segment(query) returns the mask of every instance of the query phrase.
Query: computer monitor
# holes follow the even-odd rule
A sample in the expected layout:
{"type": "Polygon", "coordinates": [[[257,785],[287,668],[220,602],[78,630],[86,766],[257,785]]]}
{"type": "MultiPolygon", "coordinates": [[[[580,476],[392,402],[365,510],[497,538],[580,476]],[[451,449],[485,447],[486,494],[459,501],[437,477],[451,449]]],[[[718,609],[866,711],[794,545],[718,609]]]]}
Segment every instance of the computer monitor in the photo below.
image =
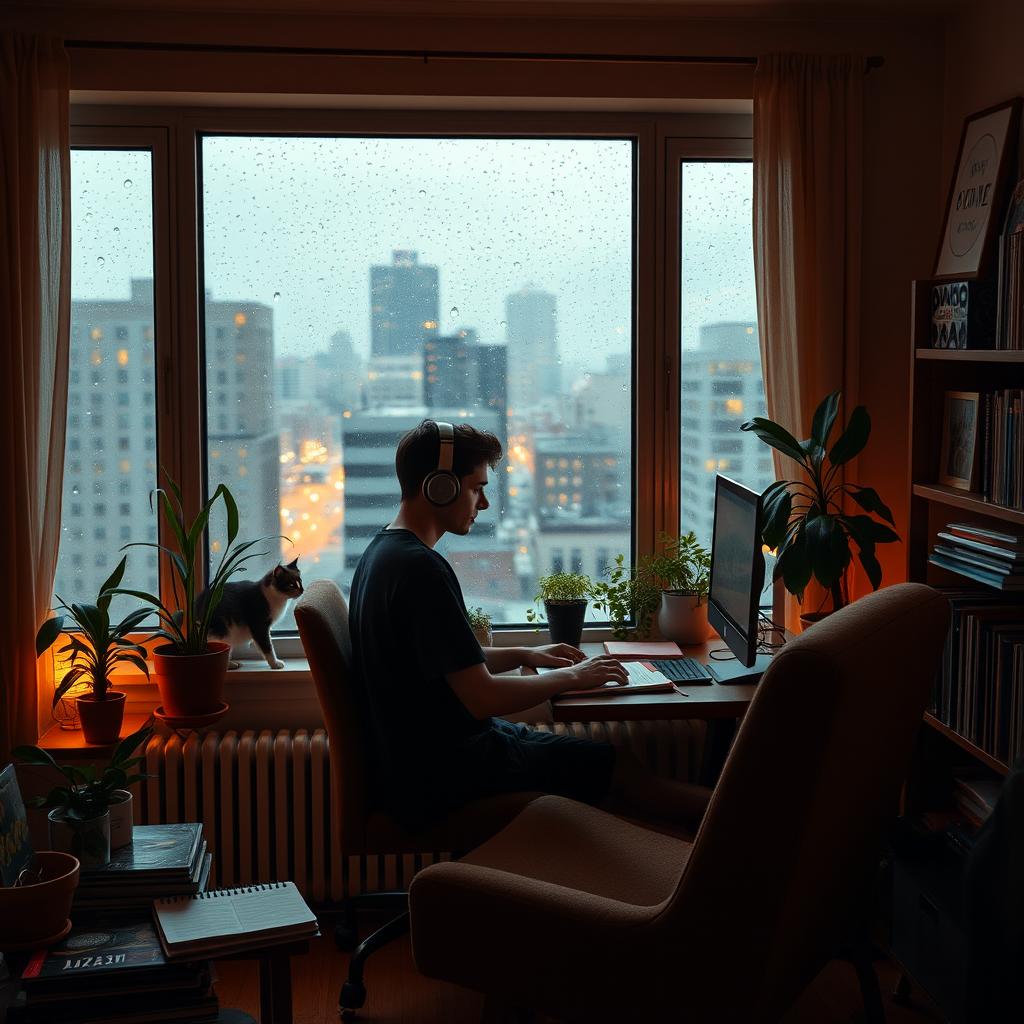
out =
{"type": "Polygon", "coordinates": [[[710,666],[717,678],[758,675],[763,669],[757,656],[759,609],[764,580],[765,567],[760,530],[761,512],[760,494],[718,474],[716,481],[712,551],[708,607],[708,619],[737,660],[729,670],[727,662],[712,662],[710,666]],[[760,669],[752,673],[747,670],[760,669]]]}

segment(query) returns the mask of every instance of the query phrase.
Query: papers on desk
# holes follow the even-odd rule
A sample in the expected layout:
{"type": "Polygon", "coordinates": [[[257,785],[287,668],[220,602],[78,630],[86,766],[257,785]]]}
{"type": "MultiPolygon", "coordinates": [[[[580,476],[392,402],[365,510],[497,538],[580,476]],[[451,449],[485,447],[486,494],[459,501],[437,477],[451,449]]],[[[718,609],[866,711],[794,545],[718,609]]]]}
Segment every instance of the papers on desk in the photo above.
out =
{"type": "MultiPolygon", "coordinates": [[[[674,692],[675,688],[670,680],[662,673],[648,664],[640,662],[630,662],[623,665],[630,679],[625,686],[610,682],[597,687],[562,692],[558,697],[567,697],[640,693],[674,692]]],[[[538,668],[538,674],[556,670],[549,668],[538,668]]]]}

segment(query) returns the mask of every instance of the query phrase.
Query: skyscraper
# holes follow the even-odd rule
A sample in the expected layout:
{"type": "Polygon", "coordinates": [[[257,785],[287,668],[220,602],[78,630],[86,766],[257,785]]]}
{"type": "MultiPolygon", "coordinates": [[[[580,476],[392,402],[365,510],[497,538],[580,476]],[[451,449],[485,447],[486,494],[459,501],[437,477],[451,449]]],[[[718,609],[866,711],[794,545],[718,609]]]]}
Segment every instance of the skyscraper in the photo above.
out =
{"type": "MultiPolygon", "coordinates": [[[[221,482],[229,487],[238,505],[241,522],[241,539],[274,538],[279,534],[279,443],[274,404],[273,308],[253,301],[214,301],[208,293],[205,307],[207,372],[208,482],[211,494],[221,482]]],[[[268,565],[278,558],[281,541],[267,541],[268,565]]],[[[252,572],[262,571],[259,563],[253,563],[252,572]]],[[[216,523],[210,537],[217,538],[216,523]]]]}
{"type": "Polygon", "coordinates": [[[740,424],[753,417],[765,415],[764,394],[756,323],[723,322],[702,325],[696,346],[682,351],[680,516],[682,532],[693,530],[703,544],[710,544],[713,528],[714,482],[718,472],[760,492],[774,479],[770,450],[752,434],[740,431],[740,424]]]}
{"type": "Polygon", "coordinates": [[[506,297],[506,320],[507,324],[509,403],[514,413],[536,403],[537,398],[560,394],[561,372],[558,360],[556,312],[556,299],[554,295],[527,285],[521,290],[506,297]]]}
{"type": "Polygon", "coordinates": [[[373,356],[419,356],[424,341],[437,336],[439,315],[439,279],[437,266],[418,265],[418,253],[407,250],[393,250],[393,263],[389,266],[376,265],[371,267],[371,350],[373,356]]]}

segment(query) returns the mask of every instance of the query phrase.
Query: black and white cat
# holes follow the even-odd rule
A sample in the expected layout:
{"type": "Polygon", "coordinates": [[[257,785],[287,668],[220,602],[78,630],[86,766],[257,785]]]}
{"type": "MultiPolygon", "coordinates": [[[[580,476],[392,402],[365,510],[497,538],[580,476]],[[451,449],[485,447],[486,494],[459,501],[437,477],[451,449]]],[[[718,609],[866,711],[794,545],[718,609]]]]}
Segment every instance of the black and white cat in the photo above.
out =
{"type": "MultiPolygon", "coordinates": [[[[209,630],[210,638],[230,643],[234,654],[249,643],[255,643],[264,656],[271,669],[282,669],[285,665],[276,655],[271,637],[271,627],[283,615],[290,599],[296,598],[304,592],[297,558],[285,566],[279,564],[258,581],[246,581],[230,582],[225,585],[220,604],[212,615],[209,630]]],[[[239,661],[230,661],[229,668],[239,668],[239,661]]]]}

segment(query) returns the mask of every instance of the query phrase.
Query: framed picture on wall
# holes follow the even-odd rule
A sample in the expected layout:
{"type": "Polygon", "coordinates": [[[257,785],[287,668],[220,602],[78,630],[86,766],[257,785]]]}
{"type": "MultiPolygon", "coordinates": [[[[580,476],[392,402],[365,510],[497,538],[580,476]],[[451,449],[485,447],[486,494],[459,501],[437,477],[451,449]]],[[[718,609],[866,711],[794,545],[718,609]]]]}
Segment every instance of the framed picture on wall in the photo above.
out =
{"type": "Polygon", "coordinates": [[[971,490],[975,474],[977,438],[979,414],[979,392],[945,392],[945,398],[939,474],[939,482],[944,485],[965,490],[971,490]]]}
{"type": "Polygon", "coordinates": [[[999,230],[1010,170],[1018,137],[1021,99],[1015,99],[969,116],[965,121],[950,189],[944,226],[939,242],[934,275],[936,279],[958,280],[975,278],[985,270],[991,257],[996,234],[999,230]]]}

